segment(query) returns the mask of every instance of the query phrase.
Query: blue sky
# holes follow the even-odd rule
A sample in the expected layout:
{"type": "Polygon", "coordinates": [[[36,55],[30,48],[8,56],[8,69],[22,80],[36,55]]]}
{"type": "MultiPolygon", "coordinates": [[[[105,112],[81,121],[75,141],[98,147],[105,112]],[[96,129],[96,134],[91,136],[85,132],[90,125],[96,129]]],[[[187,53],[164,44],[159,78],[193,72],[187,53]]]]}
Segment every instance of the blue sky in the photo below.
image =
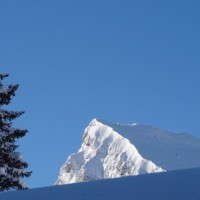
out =
{"type": "Polygon", "coordinates": [[[146,0],[126,1],[96,1],[86,0],[82,1],[48,0],[23,0],[0,1],[0,71],[11,75],[4,83],[20,83],[20,88],[8,109],[25,110],[26,114],[15,122],[15,126],[29,129],[29,134],[19,141],[21,151],[28,162],[33,173],[27,181],[31,188],[52,185],[56,180],[60,167],[71,153],[77,151],[81,143],[82,134],[84,129],[93,118],[100,118],[113,122],[130,123],[137,122],[151,125],[172,131],[187,132],[200,137],[200,40],[200,2],[196,0],[190,1],[183,0],[179,1],[146,0]]]}

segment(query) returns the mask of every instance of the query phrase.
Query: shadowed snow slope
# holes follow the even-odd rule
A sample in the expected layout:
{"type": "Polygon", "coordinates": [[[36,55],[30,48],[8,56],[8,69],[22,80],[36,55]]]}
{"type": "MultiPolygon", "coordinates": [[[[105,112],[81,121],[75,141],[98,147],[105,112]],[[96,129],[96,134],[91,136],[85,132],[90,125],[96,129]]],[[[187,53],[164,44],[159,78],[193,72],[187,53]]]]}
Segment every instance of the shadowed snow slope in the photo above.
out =
{"type": "Polygon", "coordinates": [[[174,133],[161,130],[150,126],[137,124],[127,125],[116,124],[100,120],[94,119],[85,130],[83,136],[83,142],[78,152],[71,155],[62,167],[56,184],[60,185],[63,184],[87,181],[125,176],[135,175],[181,169],[200,167],[200,140],[194,137],[184,133],[174,133]]]}
{"type": "Polygon", "coordinates": [[[95,181],[91,182],[71,184],[59,186],[54,186],[45,188],[33,189],[24,191],[20,191],[4,193],[0,193],[0,199],[3,200],[67,200],[65,199],[74,200],[117,200],[131,200],[135,199],[140,200],[200,200],[200,168],[197,169],[190,169],[184,170],[174,171],[163,173],[148,174],[144,175],[112,179],[95,181]]]}

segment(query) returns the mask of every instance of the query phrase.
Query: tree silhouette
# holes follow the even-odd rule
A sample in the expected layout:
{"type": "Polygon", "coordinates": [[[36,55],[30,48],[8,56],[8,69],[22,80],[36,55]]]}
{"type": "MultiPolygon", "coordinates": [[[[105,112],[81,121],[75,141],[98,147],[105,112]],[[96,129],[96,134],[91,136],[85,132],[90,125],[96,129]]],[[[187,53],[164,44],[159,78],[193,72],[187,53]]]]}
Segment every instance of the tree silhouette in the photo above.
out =
{"type": "Polygon", "coordinates": [[[4,86],[2,82],[4,78],[8,77],[8,74],[0,74],[0,191],[9,190],[22,189],[26,189],[29,187],[20,181],[24,177],[29,177],[31,174],[31,172],[27,172],[26,169],[28,167],[28,163],[23,160],[21,153],[17,152],[16,150],[18,146],[15,140],[25,136],[28,131],[19,129],[12,126],[13,121],[24,113],[24,111],[8,111],[2,108],[11,103],[10,102],[15,95],[15,93],[18,88],[18,84],[14,85],[10,85],[4,86]]]}

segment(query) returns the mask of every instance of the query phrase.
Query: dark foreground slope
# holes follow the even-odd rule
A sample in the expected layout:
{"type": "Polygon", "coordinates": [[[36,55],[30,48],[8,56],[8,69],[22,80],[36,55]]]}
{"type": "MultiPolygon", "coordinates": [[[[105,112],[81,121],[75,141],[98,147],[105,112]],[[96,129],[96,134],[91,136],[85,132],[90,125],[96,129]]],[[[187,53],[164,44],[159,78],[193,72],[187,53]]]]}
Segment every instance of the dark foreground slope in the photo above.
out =
{"type": "Polygon", "coordinates": [[[152,174],[136,176],[132,177],[126,177],[114,179],[72,184],[69,185],[55,186],[24,191],[10,192],[0,194],[0,200],[68,200],[109,200],[113,199],[118,200],[134,200],[132,199],[141,200],[200,200],[200,168],[195,169],[191,169],[152,174]]]}

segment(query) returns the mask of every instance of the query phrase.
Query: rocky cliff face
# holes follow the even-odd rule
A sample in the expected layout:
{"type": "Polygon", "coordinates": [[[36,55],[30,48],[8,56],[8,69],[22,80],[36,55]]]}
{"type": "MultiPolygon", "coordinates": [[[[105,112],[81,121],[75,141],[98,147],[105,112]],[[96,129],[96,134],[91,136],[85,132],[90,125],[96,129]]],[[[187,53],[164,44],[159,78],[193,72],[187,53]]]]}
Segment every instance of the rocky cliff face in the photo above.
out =
{"type": "Polygon", "coordinates": [[[123,125],[111,123],[100,120],[94,119],[85,130],[83,136],[83,142],[78,152],[70,155],[65,164],[61,167],[59,176],[57,180],[56,184],[63,184],[88,181],[94,180],[111,178],[148,173],[162,172],[167,170],[182,169],[200,166],[200,140],[183,133],[174,133],[168,132],[149,126],[136,124],[128,125],[123,125]]]}

